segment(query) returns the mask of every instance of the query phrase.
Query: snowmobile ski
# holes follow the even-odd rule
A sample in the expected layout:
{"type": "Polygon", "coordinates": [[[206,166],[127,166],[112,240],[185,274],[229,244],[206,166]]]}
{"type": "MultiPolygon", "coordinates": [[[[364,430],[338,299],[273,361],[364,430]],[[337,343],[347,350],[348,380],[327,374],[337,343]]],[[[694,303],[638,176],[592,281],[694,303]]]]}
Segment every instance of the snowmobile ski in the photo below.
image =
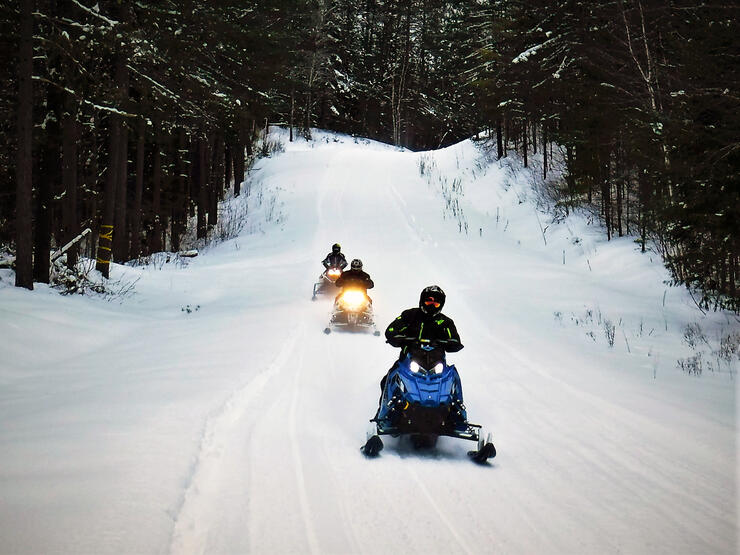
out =
{"type": "Polygon", "coordinates": [[[494,458],[496,455],[496,450],[492,441],[492,437],[490,433],[486,434],[481,430],[479,435],[478,446],[478,450],[468,452],[469,457],[475,462],[481,464],[485,463],[490,458],[494,458]]]}

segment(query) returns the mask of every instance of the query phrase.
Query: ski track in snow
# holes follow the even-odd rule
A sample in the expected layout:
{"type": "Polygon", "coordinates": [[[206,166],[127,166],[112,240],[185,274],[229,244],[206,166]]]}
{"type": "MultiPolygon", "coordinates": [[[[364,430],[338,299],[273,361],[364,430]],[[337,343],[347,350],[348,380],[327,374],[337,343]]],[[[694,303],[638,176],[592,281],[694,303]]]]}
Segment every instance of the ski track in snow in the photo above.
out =
{"type": "Polygon", "coordinates": [[[248,408],[264,389],[269,380],[283,370],[296,347],[304,329],[304,324],[288,335],[289,340],[282,348],[270,366],[263,372],[258,374],[243,387],[233,393],[216,414],[207,420],[192,475],[184,493],[182,503],[175,518],[169,553],[176,554],[198,554],[207,553],[210,525],[218,516],[218,499],[212,496],[218,487],[217,482],[223,478],[220,468],[227,442],[233,440],[243,422],[243,417],[248,408]]]}
{"type": "MultiPolygon", "coordinates": [[[[310,552],[316,554],[321,552],[313,521],[309,499],[306,489],[306,483],[304,473],[304,466],[301,451],[302,447],[299,442],[297,407],[300,393],[300,383],[304,366],[305,348],[302,347],[300,356],[294,368],[295,373],[292,382],[292,387],[290,407],[290,414],[289,439],[291,448],[293,465],[298,486],[301,513],[305,527],[310,552]]],[[[301,339],[305,341],[305,325],[301,330],[301,339]]]]}

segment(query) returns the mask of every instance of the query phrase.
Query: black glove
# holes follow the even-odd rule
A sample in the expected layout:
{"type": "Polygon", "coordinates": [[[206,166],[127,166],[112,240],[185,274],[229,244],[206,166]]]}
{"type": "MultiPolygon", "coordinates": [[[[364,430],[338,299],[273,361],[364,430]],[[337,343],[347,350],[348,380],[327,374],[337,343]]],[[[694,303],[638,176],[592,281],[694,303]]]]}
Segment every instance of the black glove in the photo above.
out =
{"type": "Polygon", "coordinates": [[[414,343],[415,338],[399,334],[392,336],[386,341],[395,347],[403,347],[414,343]]]}

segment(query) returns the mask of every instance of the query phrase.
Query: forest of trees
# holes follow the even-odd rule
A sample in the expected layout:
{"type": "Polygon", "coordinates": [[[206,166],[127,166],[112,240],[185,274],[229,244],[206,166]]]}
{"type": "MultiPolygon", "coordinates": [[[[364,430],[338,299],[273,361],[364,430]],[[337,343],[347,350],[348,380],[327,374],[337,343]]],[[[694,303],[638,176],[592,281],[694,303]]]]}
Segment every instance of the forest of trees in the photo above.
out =
{"type": "MultiPolygon", "coordinates": [[[[16,285],[29,288],[49,280],[49,252],[90,226],[95,238],[97,266],[107,277],[110,259],[121,262],[162,250],[178,251],[188,218],[196,217],[199,238],[217,223],[218,202],[233,179],[236,195],[258,131],[267,122],[283,124],[308,137],[315,126],[369,137],[414,149],[438,148],[486,130],[499,159],[515,149],[523,159],[540,150],[547,173],[553,146],[561,153],[567,170],[552,192],[561,210],[586,208],[600,215],[608,235],[637,235],[643,247],[657,245],[676,281],[702,291],[702,305],[740,310],[740,86],[739,10],[732,2],[660,0],[561,1],[467,0],[215,0],[206,2],[163,0],[15,0],[1,6],[0,70],[5,85],[0,93],[0,130],[6,146],[0,153],[0,242],[16,252],[16,285]]],[[[66,262],[74,266],[76,254],[72,248],[66,262]]]]}

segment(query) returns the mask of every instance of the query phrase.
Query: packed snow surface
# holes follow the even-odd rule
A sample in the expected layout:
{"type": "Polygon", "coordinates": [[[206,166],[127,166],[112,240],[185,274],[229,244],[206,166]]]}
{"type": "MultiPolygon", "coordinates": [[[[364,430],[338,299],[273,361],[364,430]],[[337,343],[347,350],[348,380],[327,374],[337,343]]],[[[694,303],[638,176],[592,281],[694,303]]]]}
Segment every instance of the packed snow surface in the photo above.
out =
{"type": "Polygon", "coordinates": [[[13,287],[8,269],[0,278],[0,553],[85,553],[736,553],[737,547],[736,358],[721,356],[721,339],[739,331],[732,314],[700,312],[685,289],[665,285],[668,277],[655,254],[641,252],[631,237],[607,241],[598,225],[577,214],[556,222],[539,207],[533,175],[509,158],[499,164],[470,140],[440,151],[415,153],[364,140],[316,131],[313,140],[289,143],[284,131],[274,132],[286,151],[257,161],[240,197],[223,204],[224,214],[248,213],[240,235],[202,250],[196,259],[145,266],[112,266],[112,280],[135,284],[133,292],[113,298],[66,296],[39,284],[33,293],[13,287]],[[403,310],[416,305],[421,288],[436,283],[448,293],[444,313],[454,319],[466,348],[448,357],[460,370],[469,418],[491,430],[499,455],[484,466],[467,459],[470,442],[443,438],[433,450],[415,451],[407,440],[387,438],[380,458],[368,461],[359,451],[379,396],[379,382],[398,352],[370,333],[324,332],[334,294],[311,301],[311,289],[333,242],[339,242],[348,259],[360,258],[377,285],[370,291],[381,331],[403,310]]]}

